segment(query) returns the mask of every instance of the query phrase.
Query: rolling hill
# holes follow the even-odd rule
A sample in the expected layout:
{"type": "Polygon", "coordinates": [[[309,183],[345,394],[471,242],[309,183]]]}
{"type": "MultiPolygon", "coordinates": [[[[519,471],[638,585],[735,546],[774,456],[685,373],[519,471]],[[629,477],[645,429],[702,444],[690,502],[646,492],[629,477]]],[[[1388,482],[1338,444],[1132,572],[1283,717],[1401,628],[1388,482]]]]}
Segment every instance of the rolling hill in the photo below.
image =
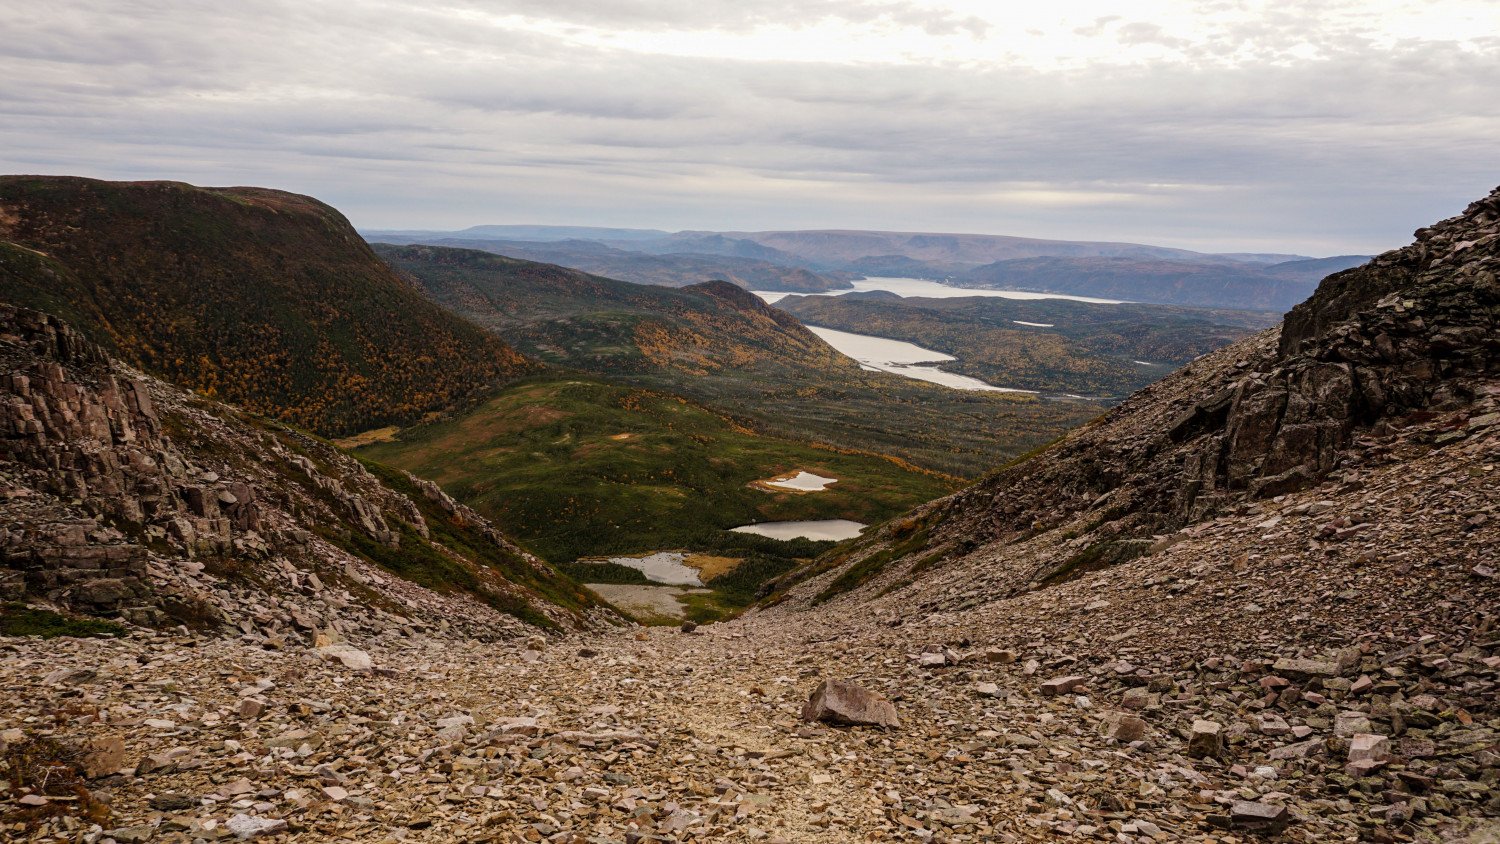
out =
{"type": "Polygon", "coordinates": [[[438,302],[516,343],[518,348],[541,359],[654,391],[680,394],[766,434],[853,451],[893,455],[935,471],[967,476],[1032,448],[1098,413],[1093,403],[1041,400],[1029,396],[952,390],[881,372],[869,372],[822,342],[794,318],[733,285],[721,282],[676,289],[634,284],[475,251],[426,246],[378,246],[378,252],[438,302]]]}
{"type": "Polygon", "coordinates": [[[0,300],[60,315],[126,362],[213,397],[326,434],[337,435],[386,424],[408,422],[536,368],[500,339],[432,304],[376,257],[339,212],[309,197],[258,188],[202,188],[174,182],[117,183],[67,177],[0,176],[0,300]]]}

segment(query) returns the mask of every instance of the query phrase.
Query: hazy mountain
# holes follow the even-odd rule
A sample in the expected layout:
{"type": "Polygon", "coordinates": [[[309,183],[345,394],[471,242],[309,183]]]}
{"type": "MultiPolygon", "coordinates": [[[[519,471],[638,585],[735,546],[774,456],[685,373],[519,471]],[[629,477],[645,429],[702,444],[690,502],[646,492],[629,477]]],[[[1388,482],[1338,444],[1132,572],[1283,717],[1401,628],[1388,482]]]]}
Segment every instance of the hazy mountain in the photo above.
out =
{"type": "Polygon", "coordinates": [[[1365,262],[1363,255],[1266,264],[1251,264],[1114,257],[1039,257],[999,261],[961,273],[955,280],[966,286],[1060,293],[1141,302],[1174,304],[1201,307],[1244,308],[1283,312],[1308,297],[1325,275],[1365,262]]]}
{"type": "Polygon", "coordinates": [[[417,243],[480,250],[516,258],[554,264],[634,283],[678,287],[716,280],[727,281],[747,289],[781,291],[814,292],[848,288],[848,278],[858,277],[847,273],[816,273],[799,266],[773,263],[756,258],[727,255],[635,252],[591,240],[567,240],[552,242],[507,241],[456,237],[396,237],[390,242],[417,243]]]}

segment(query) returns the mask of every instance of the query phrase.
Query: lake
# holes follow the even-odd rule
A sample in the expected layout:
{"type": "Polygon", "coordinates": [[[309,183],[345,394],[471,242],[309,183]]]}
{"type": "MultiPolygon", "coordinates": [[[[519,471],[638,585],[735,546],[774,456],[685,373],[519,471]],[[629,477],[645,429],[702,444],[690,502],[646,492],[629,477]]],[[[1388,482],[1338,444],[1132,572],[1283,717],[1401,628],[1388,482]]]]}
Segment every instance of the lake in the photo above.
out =
{"type": "Polygon", "coordinates": [[[1122,304],[1122,300],[1116,300],[1051,293],[992,289],[957,287],[930,280],[922,279],[887,277],[872,277],[852,282],[853,287],[849,289],[803,294],[792,294],[784,292],[751,291],[769,303],[773,303],[788,295],[839,295],[858,292],[885,291],[905,297],[952,298],[980,296],[1024,300],[1059,299],[1098,304],[1122,304]]]}
{"type": "Polygon", "coordinates": [[[902,341],[874,336],[858,334],[809,325],[808,329],[838,351],[854,359],[867,368],[904,376],[958,389],[971,390],[1029,393],[1033,391],[995,386],[974,378],[944,371],[929,364],[955,360],[952,356],[902,341]]]}
{"type": "Polygon", "coordinates": [[[824,477],[805,471],[798,471],[795,475],[759,482],[764,486],[803,492],[819,492],[824,490],[831,484],[836,483],[837,479],[824,477]]]}
{"type": "Polygon", "coordinates": [[[842,519],[825,520],[768,522],[732,528],[733,532],[753,534],[780,540],[786,540],[802,538],[819,541],[829,540],[840,541],[856,537],[867,525],[854,521],[842,519]]]}
{"type": "Polygon", "coordinates": [[[617,557],[609,558],[608,562],[626,566],[639,570],[651,581],[664,584],[692,586],[702,586],[698,571],[684,564],[687,554],[683,552],[659,552],[649,555],[630,557],[617,557]]]}

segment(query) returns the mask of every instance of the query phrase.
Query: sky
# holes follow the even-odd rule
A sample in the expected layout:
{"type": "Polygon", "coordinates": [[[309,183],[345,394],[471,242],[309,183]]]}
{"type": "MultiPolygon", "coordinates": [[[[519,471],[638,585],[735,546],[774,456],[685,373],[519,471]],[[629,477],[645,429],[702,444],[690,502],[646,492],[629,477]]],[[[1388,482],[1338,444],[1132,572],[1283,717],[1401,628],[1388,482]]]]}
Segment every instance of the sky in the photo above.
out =
{"type": "Polygon", "coordinates": [[[70,174],[112,179],[173,179],[208,185],[252,184],[311,194],[338,207],[360,228],[454,229],[479,224],[525,223],[726,230],[841,228],[989,233],[1070,239],[1133,241],[1212,251],[1369,253],[1406,244],[1415,228],[1453,214],[1500,183],[1500,3],[1495,0],[1128,0],[987,0],[442,0],[419,4],[363,0],[48,0],[0,0],[0,172],[70,174]]]}

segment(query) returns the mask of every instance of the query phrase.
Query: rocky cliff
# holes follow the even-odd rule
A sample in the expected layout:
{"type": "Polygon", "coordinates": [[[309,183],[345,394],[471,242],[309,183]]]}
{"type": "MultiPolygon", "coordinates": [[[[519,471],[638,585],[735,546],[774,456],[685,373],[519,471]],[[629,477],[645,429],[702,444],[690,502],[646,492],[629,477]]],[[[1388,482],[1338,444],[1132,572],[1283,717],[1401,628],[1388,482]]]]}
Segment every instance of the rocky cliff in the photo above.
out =
{"type": "Polygon", "coordinates": [[[587,623],[592,601],[434,486],[393,470],[366,467],[318,439],[186,393],[120,364],[61,320],[36,311],[0,304],[0,585],[7,600],[38,599],[93,614],[116,615],[147,625],[177,622],[208,629],[232,629],[270,641],[286,643],[327,628],[365,635],[437,626],[479,637],[513,635],[526,625],[575,626],[587,623]]]}

